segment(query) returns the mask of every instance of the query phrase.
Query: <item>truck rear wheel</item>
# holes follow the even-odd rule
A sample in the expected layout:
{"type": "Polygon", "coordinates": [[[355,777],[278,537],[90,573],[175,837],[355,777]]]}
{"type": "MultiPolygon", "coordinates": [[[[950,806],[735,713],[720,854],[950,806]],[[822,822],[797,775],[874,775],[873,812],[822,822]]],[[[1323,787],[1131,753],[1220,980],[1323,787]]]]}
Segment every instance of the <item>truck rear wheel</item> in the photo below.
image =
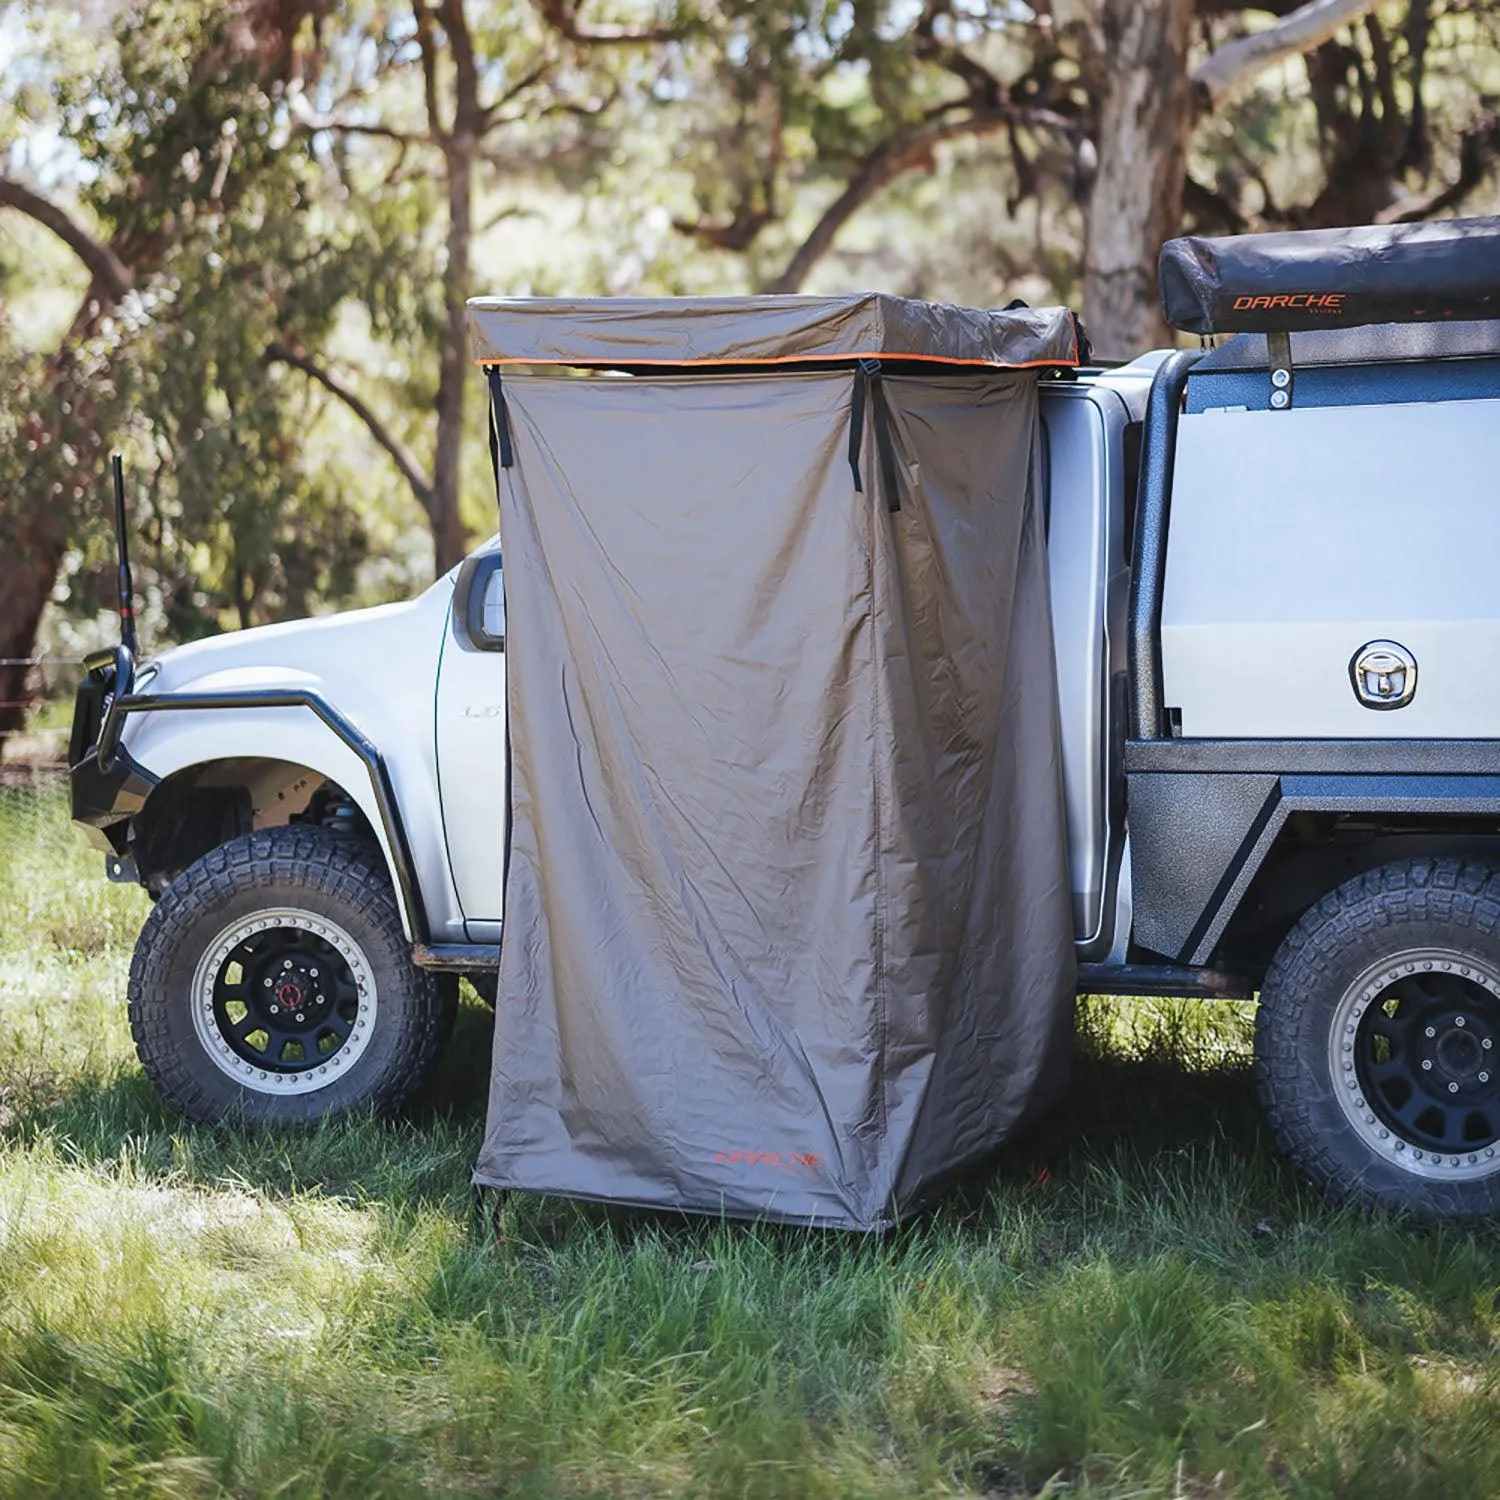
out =
{"type": "Polygon", "coordinates": [[[450,1028],[453,995],[413,964],[383,860],[366,842],[319,828],[286,827],[254,833],[209,852],[175,879],[151,912],[136,947],[129,980],[129,1018],[141,1064],[169,1104],[199,1124],[231,1118],[264,1125],[301,1125],[366,1105],[388,1111],[401,1105],[428,1076],[450,1028]]]}
{"type": "Polygon", "coordinates": [[[1342,886],[1304,916],[1277,954],[1261,992],[1256,1034],[1256,1068],[1262,1101],[1280,1146],[1302,1172],[1337,1197],[1359,1197],[1432,1217],[1485,1215],[1500,1210],[1500,874],[1488,867],[1455,859],[1420,859],[1387,865],[1342,886]]]}

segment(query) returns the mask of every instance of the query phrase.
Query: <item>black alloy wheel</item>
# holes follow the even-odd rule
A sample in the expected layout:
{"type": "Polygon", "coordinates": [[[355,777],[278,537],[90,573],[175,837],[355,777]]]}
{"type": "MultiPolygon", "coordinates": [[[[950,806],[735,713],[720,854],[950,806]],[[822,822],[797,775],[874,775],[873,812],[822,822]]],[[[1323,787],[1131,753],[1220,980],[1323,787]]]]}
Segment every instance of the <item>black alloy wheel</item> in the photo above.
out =
{"type": "Polygon", "coordinates": [[[1305,915],[1282,944],[1263,983],[1256,1021],[1256,1070],[1262,1101],[1278,1143],[1299,1170],[1335,1197],[1358,1199],[1431,1217],[1468,1217],[1500,1213],[1500,872],[1482,863],[1449,857],[1412,859],[1382,866],[1334,890],[1305,915]]]}
{"type": "Polygon", "coordinates": [[[208,853],[174,879],[148,917],[131,963],[129,1021],[143,1067],[168,1103],[195,1123],[231,1119],[250,1125],[292,1126],[334,1117],[359,1108],[397,1110],[424,1084],[452,1028],[457,988],[416,967],[381,849],[371,841],[320,827],[289,826],[252,833],[208,853]]]}
{"type": "Polygon", "coordinates": [[[285,909],[258,913],[230,927],[204,955],[194,982],[194,1016],[209,1055],[247,1086],[278,1092],[310,1085],[358,1059],[372,1034],[378,995],[366,961],[344,930],[306,910],[285,909]]]}
{"type": "Polygon", "coordinates": [[[1363,1006],[1356,1023],[1353,1055],[1360,1091],[1379,1121],[1376,1133],[1387,1131],[1417,1152],[1465,1156],[1462,1166],[1479,1166],[1479,1156],[1500,1141],[1500,978],[1469,962],[1463,954],[1440,951],[1410,955],[1379,974],[1371,985],[1378,993],[1363,1006]]]}

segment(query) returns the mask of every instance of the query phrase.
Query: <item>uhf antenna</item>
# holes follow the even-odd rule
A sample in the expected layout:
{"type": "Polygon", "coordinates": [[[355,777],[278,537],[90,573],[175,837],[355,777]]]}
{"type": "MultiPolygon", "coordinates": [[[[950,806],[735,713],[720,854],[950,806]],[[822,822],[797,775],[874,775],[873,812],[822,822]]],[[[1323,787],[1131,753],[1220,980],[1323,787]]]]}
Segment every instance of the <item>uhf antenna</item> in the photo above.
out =
{"type": "Polygon", "coordinates": [[[134,656],[137,650],[137,638],[133,599],[133,584],[129,560],[125,491],[122,458],[119,452],[111,454],[114,491],[118,566],[117,578],[118,606],[121,624],[121,642],[134,656]]]}

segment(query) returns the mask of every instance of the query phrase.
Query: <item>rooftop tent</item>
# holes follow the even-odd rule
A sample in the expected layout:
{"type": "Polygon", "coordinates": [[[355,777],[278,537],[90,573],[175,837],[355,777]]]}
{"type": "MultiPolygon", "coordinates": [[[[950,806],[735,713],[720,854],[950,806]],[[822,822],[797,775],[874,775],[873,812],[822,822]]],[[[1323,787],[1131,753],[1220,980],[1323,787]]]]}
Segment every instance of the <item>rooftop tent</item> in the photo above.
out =
{"type": "Polygon", "coordinates": [[[491,1097],[477,1184],[655,1206],[869,1229],[889,1224],[1003,1140],[1064,1086],[1075,981],[1042,506],[1036,481],[1038,372],[1076,360],[1076,323],[1064,310],[989,312],[869,295],[831,298],[480,300],[469,307],[476,351],[490,369],[505,558],[512,814],[491,1097]],[[541,365],[637,373],[561,378],[541,365]]]}
{"type": "Polygon", "coordinates": [[[1500,217],[1211,238],[1183,237],[1164,244],[1157,269],[1165,320],[1178,329],[1203,335],[1248,332],[1286,332],[1391,323],[1479,320],[1500,317],[1500,217]]]}

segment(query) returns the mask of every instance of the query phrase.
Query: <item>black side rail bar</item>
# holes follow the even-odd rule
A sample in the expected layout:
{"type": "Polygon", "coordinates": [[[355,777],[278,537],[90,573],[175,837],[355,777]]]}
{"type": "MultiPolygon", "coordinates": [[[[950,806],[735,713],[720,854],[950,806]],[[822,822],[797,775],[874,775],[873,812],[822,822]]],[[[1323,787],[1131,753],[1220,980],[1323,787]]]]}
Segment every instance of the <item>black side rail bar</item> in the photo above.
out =
{"type": "Polygon", "coordinates": [[[1174,352],[1158,366],[1150,390],[1135,517],[1127,651],[1131,741],[1154,740],[1164,737],[1164,691],[1160,634],[1170,510],[1178,421],[1189,371],[1203,357],[1199,351],[1174,352]]]}
{"type": "Polygon", "coordinates": [[[1081,963],[1078,967],[1077,990],[1080,995],[1105,994],[1205,998],[1210,999],[1253,998],[1259,986],[1248,977],[1219,969],[1171,965],[1081,963]]]}

